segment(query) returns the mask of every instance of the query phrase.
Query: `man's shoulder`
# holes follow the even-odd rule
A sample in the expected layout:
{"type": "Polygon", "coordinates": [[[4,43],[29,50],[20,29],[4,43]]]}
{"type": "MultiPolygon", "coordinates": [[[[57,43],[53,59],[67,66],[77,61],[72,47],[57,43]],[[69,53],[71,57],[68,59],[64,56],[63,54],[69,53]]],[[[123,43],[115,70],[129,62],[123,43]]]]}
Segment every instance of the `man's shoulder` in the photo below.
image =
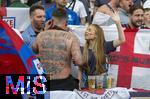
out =
{"type": "Polygon", "coordinates": [[[31,25],[30,25],[26,28],[28,29],[24,29],[26,30],[21,34],[24,40],[25,39],[30,38],[32,36],[36,35],[31,25]]]}
{"type": "Polygon", "coordinates": [[[78,38],[73,32],[69,31],[69,33],[73,39],[73,41],[78,42],[79,42],[79,39],[78,38]]]}
{"type": "Polygon", "coordinates": [[[28,34],[28,32],[32,30],[33,32],[33,29],[31,25],[31,23],[25,30],[22,34],[28,34]]]}
{"type": "Polygon", "coordinates": [[[77,37],[73,32],[69,31],[68,31],[71,36],[72,34],[72,37],[78,38],[77,37]]]}
{"type": "Polygon", "coordinates": [[[74,42],[78,42],[79,41],[77,37],[72,33],[67,31],[61,30],[57,30],[53,29],[51,30],[47,30],[42,32],[38,35],[37,40],[46,39],[47,38],[55,40],[53,41],[54,43],[56,39],[58,41],[59,41],[63,40],[65,43],[70,44],[74,42]]]}
{"type": "Polygon", "coordinates": [[[26,30],[21,33],[23,34],[21,34],[23,38],[27,36],[29,36],[29,34],[28,29],[29,31],[28,27],[26,30]]]}

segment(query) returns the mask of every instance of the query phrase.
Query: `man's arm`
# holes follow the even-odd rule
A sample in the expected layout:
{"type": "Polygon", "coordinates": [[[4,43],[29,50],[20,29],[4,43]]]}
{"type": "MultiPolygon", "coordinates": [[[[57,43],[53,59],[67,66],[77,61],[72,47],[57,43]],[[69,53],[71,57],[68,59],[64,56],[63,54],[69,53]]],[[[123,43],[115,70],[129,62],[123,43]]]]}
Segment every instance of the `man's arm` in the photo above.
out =
{"type": "Polygon", "coordinates": [[[33,43],[32,48],[33,52],[36,54],[38,54],[39,53],[38,44],[37,38],[36,41],[33,43]]]}
{"type": "Polygon", "coordinates": [[[82,55],[80,49],[80,44],[78,39],[74,39],[71,45],[71,52],[72,58],[74,62],[76,65],[81,66],[83,64],[82,55]]]}

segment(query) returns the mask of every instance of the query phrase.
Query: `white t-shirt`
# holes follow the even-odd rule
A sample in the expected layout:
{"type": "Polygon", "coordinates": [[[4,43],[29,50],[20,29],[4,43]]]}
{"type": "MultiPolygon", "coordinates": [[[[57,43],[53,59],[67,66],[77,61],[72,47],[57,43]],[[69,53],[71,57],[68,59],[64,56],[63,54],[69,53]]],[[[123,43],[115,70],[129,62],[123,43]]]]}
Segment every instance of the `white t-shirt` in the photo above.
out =
{"type": "Polygon", "coordinates": [[[110,16],[106,14],[100,12],[96,12],[94,16],[93,21],[93,22],[91,23],[96,24],[100,26],[109,26],[113,24],[114,24],[114,23],[110,16]]]}
{"type": "MultiPolygon", "coordinates": [[[[84,6],[82,2],[77,0],[76,0],[73,11],[76,12],[77,15],[81,18],[83,18],[87,16],[87,14],[84,6]]],[[[68,8],[72,10],[73,4],[68,8]]],[[[69,6],[71,2],[67,4],[67,8],[69,6]]]]}
{"type": "Polygon", "coordinates": [[[143,8],[150,8],[150,0],[146,0],[144,4],[143,3],[143,8]]]}

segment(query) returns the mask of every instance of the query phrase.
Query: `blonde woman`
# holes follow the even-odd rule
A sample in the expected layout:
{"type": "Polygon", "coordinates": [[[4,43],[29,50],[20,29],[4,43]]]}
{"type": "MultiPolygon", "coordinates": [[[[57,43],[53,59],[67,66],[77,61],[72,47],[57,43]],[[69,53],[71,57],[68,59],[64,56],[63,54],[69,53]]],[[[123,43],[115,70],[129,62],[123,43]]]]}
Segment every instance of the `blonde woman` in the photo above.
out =
{"type": "Polygon", "coordinates": [[[109,42],[105,41],[104,37],[104,33],[102,28],[95,24],[92,24],[88,26],[85,32],[85,38],[86,42],[84,47],[82,48],[81,48],[83,55],[83,57],[85,64],[84,68],[81,69],[82,77],[80,73],[80,75],[79,79],[83,80],[82,81],[81,86],[86,87],[87,87],[87,79],[86,79],[88,75],[100,75],[106,71],[104,67],[105,62],[106,64],[105,54],[109,54],[111,52],[116,50],[116,47],[120,46],[121,44],[125,42],[125,38],[123,30],[121,25],[119,16],[117,12],[113,12],[115,13],[111,14],[111,17],[115,23],[117,27],[118,31],[118,39],[109,42]]]}

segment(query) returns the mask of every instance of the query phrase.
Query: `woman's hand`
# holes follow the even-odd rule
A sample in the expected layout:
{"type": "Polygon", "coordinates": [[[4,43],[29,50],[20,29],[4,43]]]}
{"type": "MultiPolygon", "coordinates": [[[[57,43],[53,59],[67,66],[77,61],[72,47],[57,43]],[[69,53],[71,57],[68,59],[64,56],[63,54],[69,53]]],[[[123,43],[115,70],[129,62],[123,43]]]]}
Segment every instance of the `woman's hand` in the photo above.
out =
{"type": "Polygon", "coordinates": [[[123,29],[121,24],[120,19],[118,12],[115,12],[111,14],[111,18],[113,19],[116,24],[118,32],[118,39],[114,40],[113,42],[113,46],[116,47],[120,46],[121,44],[125,42],[125,37],[123,29]]]}
{"type": "Polygon", "coordinates": [[[120,18],[118,12],[114,11],[116,12],[110,14],[111,17],[116,24],[120,24],[118,23],[122,24],[120,22],[120,18]]]}

